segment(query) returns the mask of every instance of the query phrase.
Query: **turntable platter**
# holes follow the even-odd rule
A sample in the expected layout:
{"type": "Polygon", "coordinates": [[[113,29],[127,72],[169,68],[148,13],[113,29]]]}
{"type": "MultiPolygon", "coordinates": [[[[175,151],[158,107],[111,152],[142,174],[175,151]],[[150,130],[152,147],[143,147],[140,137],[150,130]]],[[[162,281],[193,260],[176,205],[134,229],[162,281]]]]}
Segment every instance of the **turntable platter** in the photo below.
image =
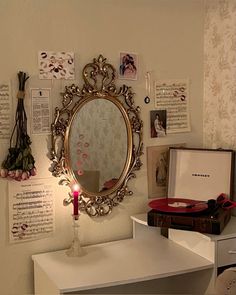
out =
{"type": "Polygon", "coordinates": [[[155,210],[165,213],[182,213],[180,214],[189,213],[195,213],[203,211],[207,209],[208,209],[208,204],[204,201],[202,202],[198,200],[187,199],[181,198],[162,198],[160,199],[155,199],[148,203],[149,207],[155,210]]]}

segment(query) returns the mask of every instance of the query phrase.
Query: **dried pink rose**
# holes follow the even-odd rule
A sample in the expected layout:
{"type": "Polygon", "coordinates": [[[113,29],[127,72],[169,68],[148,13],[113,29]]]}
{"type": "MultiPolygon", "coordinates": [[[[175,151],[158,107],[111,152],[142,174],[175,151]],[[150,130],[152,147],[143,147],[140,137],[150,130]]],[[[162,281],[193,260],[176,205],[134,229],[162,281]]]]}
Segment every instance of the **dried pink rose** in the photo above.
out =
{"type": "Polygon", "coordinates": [[[6,178],[8,174],[8,170],[3,168],[0,170],[0,173],[1,177],[5,178],[5,176],[6,178]]]}
{"type": "Polygon", "coordinates": [[[22,174],[21,179],[23,180],[27,180],[29,177],[27,172],[25,170],[22,174]]]}
{"type": "Polygon", "coordinates": [[[15,177],[17,178],[21,178],[22,174],[23,171],[19,169],[18,168],[15,172],[15,177]]]}
{"type": "Polygon", "coordinates": [[[35,166],[34,169],[33,167],[30,171],[30,175],[32,176],[35,176],[37,171],[36,170],[35,166]]]}
{"type": "Polygon", "coordinates": [[[15,178],[15,170],[10,171],[8,172],[8,176],[12,178],[15,178]]]}

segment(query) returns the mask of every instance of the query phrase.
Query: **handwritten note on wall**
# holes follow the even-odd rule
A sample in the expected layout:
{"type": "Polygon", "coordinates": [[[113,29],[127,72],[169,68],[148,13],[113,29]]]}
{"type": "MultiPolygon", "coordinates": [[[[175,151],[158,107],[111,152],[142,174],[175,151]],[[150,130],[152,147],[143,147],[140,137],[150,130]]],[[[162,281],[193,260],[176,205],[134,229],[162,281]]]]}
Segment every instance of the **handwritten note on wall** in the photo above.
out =
{"type": "Polygon", "coordinates": [[[11,115],[11,110],[12,102],[10,98],[10,88],[9,84],[5,83],[6,84],[2,83],[4,84],[0,84],[0,139],[8,139],[10,138],[11,124],[11,119],[10,121],[11,115]]]}
{"type": "Polygon", "coordinates": [[[33,240],[43,238],[50,236],[54,233],[55,225],[54,199],[53,186],[47,183],[47,180],[35,180],[27,183],[19,182],[9,182],[8,190],[9,192],[9,238],[11,243],[33,240]]]}
{"type": "Polygon", "coordinates": [[[189,92],[188,79],[184,80],[163,80],[155,82],[155,108],[161,110],[167,110],[167,133],[187,132],[191,130],[190,126],[189,113],[189,92]]]}

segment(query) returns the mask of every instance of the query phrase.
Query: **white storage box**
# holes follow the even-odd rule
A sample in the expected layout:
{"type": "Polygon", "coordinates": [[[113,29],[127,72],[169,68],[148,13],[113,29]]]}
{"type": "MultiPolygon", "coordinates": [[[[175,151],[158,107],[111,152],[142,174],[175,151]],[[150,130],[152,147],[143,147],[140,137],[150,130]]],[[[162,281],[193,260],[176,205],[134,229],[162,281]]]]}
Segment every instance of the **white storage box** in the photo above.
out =
{"type": "Polygon", "coordinates": [[[230,150],[194,149],[186,148],[170,148],[169,159],[168,191],[168,197],[174,197],[198,200],[204,200],[215,199],[222,193],[228,194],[226,195],[232,198],[233,194],[234,163],[234,152],[230,150]]]}

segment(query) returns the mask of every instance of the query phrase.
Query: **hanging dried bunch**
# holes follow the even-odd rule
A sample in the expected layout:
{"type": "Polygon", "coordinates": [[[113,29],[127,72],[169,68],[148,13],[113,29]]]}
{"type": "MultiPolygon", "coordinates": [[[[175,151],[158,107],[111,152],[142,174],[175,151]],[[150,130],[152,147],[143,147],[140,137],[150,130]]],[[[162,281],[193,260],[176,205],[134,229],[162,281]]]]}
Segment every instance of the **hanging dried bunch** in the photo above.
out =
{"type": "Polygon", "coordinates": [[[11,135],[9,152],[5,160],[3,161],[1,171],[0,170],[1,177],[9,177],[18,181],[27,179],[31,176],[36,175],[35,160],[31,153],[31,147],[30,149],[31,141],[29,136],[27,133],[27,118],[24,106],[25,86],[26,81],[29,77],[25,73],[20,71],[18,74],[19,86],[19,90],[17,96],[18,100],[15,119],[15,124],[11,135]],[[15,140],[15,145],[12,144],[15,140]]]}

